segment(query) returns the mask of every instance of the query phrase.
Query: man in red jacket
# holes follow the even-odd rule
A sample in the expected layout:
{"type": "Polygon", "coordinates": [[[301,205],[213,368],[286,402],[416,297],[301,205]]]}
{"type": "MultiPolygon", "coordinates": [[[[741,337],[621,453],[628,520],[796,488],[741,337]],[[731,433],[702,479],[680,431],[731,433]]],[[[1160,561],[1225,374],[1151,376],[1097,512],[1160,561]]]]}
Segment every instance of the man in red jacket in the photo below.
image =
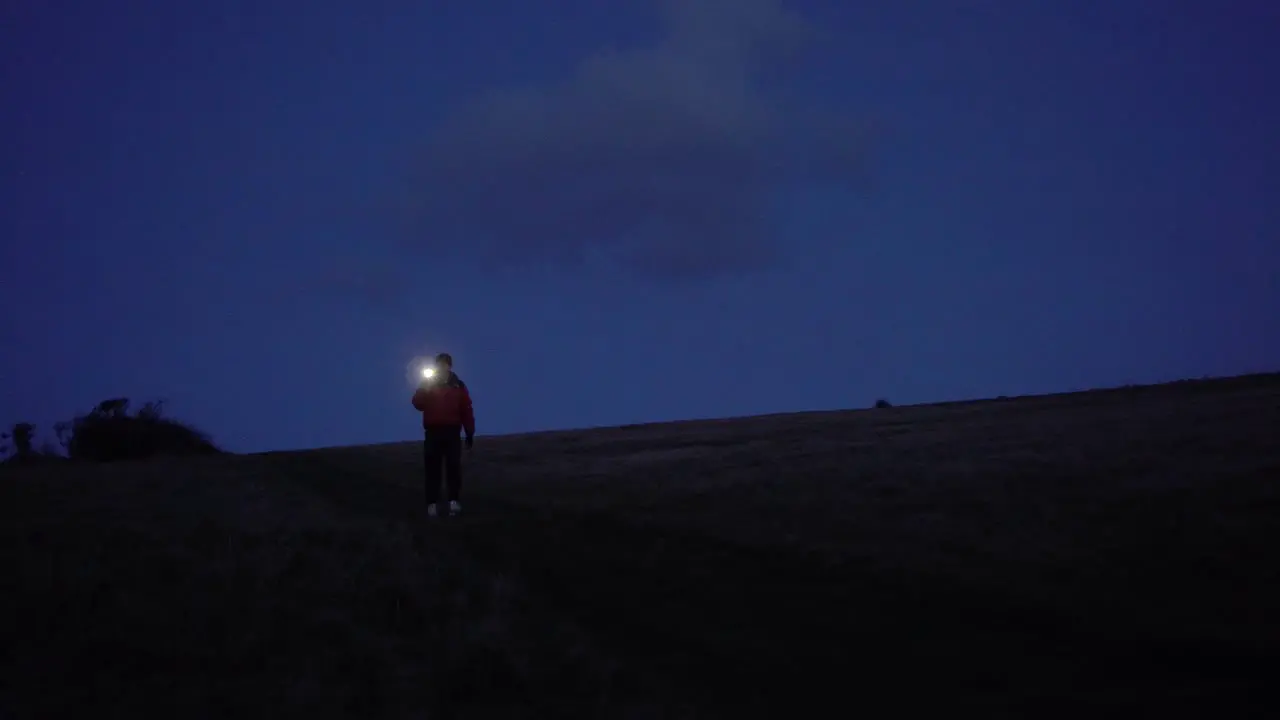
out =
{"type": "Polygon", "coordinates": [[[446,352],[436,356],[434,366],[425,370],[423,380],[412,397],[412,406],[421,412],[424,432],[425,488],[428,515],[436,518],[440,490],[442,462],[446,472],[450,516],[457,516],[461,511],[459,500],[462,482],[461,467],[461,452],[463,441],[459,431],[465,432],[465,445],[468,450],[472,448],[475,429],[472,401],[465,383],[452,371],[452,357],[446,352]]]}

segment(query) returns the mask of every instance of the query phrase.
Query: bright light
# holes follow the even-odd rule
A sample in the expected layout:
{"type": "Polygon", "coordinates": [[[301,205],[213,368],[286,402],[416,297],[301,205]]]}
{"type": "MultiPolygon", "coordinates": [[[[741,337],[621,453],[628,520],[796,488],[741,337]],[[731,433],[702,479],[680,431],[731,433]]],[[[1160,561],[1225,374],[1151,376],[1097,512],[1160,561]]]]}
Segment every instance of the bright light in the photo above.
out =
{"type": "Polygon", "coordinates": [[[422,374],[423,378],[429,379],[433,377],[435,373],[435,369],[431,367],[424,367],[422,370],[422,374]]]}

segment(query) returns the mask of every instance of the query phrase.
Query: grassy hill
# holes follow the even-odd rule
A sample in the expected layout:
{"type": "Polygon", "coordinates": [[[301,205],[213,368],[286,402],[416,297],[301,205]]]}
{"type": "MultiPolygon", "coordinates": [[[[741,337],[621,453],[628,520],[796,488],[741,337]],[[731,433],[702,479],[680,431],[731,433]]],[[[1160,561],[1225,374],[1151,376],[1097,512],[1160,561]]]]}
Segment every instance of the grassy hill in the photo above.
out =
{"type": "Polygon", "coordinates": [[[425,521],[419,443],[126,464],[18,468],[0,474],[5,612],[0,612],[0,717],[134,717],[146,711],[173,717],[796,717],[823,714],[893,716],[926,709],[1023,717],[1076,716],[1083,711],[1264,716],[1280,657],[1280,374],[1062,395],[481,438],[468,461],[463,518],[425,521]]]}

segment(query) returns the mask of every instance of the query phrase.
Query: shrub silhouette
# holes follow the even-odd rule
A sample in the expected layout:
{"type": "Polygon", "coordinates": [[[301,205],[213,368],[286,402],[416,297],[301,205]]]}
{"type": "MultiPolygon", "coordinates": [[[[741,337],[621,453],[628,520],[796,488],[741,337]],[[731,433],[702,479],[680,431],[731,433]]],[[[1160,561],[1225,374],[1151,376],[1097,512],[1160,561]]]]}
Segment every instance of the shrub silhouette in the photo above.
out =
{"type": "Polygon", "coordinates": [[[9,432],[0,433],[0,440],[11,441],[0,449],[6,454],[12,453],[7,462],[24,462],[29,460],[35,455],[34,448],[34,442],[35,426],[30,423],[20,422],[14,424],[9,432]]]}
{"type": "Polygon", "coordinates": [[[892,406],[888,400],[882,398],[882,399],[875,400],[874,408],[879,409],[891,408],[892,406]]]}
{"type": "Polygon", "coordinates": [[[0,446],[0,455],[3,459],[3,464],[28,464],[38,462],[54,461],[63,459],[54,446],[46,440],[37,450],[35,446],[35,424],[20,422],[13,425],[10,431],[0,434],[0,440],[9,442],[0,446]]]}
{"type": "Polygon", "coordinates": [[[128,398],[117,398],[102,401],[87,414],[56,425],[55,430],[68,458],[81,461],[102,462],[144,459],[150,457],[217,454],[222,452],[205,434],[186,424],[163,416],[161,402],[149,402],[133,415],[128,413],[129,402],[128,398]]]}

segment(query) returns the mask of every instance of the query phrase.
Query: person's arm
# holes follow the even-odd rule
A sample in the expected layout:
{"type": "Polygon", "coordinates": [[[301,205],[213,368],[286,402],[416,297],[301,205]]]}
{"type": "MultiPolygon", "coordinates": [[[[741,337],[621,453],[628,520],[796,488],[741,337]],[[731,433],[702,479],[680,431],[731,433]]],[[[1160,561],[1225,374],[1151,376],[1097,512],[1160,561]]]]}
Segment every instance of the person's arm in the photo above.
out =
{"type": "Polygon", "coordinates": [[[421,412],[426,410],[428,398],[428,389],[419,387],[415,392],[411,401],[414,408],[421,412]]]}
{"type": "Polygon", "coordinates": [[[467,388],[464,384],[460,389],[461,390],[459,399],[464,431],[468,445],[472,442],[475,432],[475,423],[472,399],[467,388]]]}

